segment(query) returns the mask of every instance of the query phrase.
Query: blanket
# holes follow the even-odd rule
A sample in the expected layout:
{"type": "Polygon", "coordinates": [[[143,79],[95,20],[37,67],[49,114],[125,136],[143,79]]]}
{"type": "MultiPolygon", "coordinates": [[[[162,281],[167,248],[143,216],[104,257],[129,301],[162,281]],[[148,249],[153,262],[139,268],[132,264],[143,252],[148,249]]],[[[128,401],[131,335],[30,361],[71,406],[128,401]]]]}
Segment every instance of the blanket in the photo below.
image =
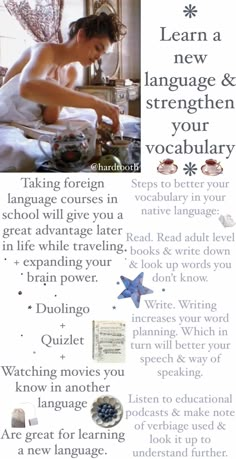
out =
{"type": "MultiPolygon", "coordinates": [[[[39,167],[45,160],[45,156],[39,147],[37,139],[44,133],[49,133],[49,139],[56,133],[61,133],[64,129],[69,129],[75,132],[83,132],[87,138],[89,146],[88,157],[88,162],[94,156],[96,139],[96,126],[97,116],[95,110],[89,109],[63,108],[57,123],[53,125],[45,125],[42,120],[42,109],[40,105],[22,98],[19,93],[19,75],[17,75],[0,88],[0,172],[10,171],[23,172],[37,171],[39,167]]],[[[140,139],[140,119],[121,114],[121,119],[124,129],[124,135],[130,137],[140,139]]],[[[44,149],[50,156],[51,150],[50,143],[44,142],[44,149]]]]}
{"type": "Polygon", "coordinates": [[[16,122],[21,123],[30,126],[38,127],[42,121],[42,109],[40,105],[34,102],[28,100],[21,97],[19,93],[19,83],[20,73],[12,78],[5,84],[0,88],[0,123],[5,122],[3,123],[16,122]]]}
{"type": "MultiPolygon", "coordinates": [[[[33,172],[42,164],[45,159],[45,157],[38,145],[38,141],[33,139],[28,139],[24,136],[24,132],[21,129],[2,124],[0,127],[0,172],[33,172]]],[[[44,141],[44,148],[50,155],[50,145],[44,141]]]]}
{"type": "MultiPolygon", "coordinates": [[[[96,137],[96,116],[92,115],[93,110],[77,111],[77,114],[73,113],[72,119],[70,119],[70,109],[63,109],[61,115],[60,119],[57,124],[47,126],[43,123],[42,116],[42,107],[38,104],[21,97],[19,93],[19,81],[20,75],[16,75],[4,85],[0,89],[0,137],[1,141],[0,150],[0,172],[9,171],[23,172],[36,171],[46,158],[40,148],[37,140],[26,139],[26,136],[35,139],[39,138],[40,134],[46,131],[52,136],[56,133],[69,128],[74,131],[84,133],[88,141],[89,146],[88,155],[88,162],[94,154],[96,137]]],[[[50,144],[46,143],[44,149],[50,156],[51,152],[50,144]]]]}

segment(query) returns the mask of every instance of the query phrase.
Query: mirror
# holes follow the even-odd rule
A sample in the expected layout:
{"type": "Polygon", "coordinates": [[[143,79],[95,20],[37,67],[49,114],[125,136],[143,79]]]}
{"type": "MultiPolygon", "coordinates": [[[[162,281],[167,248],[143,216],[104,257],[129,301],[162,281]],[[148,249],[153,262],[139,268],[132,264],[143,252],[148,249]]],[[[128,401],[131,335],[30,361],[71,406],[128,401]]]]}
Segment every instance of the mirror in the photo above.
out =
{"type": "MultiPolygon", "coordinates": [[[[101,64],[102,70],[106,78],[107,77],[113,78],[116,77],[120,78],[121,66],[121,42],[113,44],[107,54],[102,55],[101,64]]],[[[95,14],[98,15],[103,12],[107,14],[116,13],[121,18],[121,5],[120,0],[87,0],[87,15],[95,14]]],[[[93,84],[94,75],[97,69],[96,62],[95,65],[92,65],[89,70],[89,84],[93,84]]]]}

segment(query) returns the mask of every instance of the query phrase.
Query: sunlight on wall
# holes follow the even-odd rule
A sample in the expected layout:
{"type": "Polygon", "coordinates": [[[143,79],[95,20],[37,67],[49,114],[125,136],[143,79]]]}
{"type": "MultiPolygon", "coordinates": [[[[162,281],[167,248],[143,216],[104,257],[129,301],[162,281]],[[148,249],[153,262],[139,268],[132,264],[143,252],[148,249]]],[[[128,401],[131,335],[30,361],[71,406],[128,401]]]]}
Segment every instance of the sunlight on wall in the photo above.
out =
{"type": "Polygon", "coordinates": [[[20,25],[15,18],[11,16],[4,6],[0,3],[0,21],[1,25],[0,32],[0,65],[7,67],[11,66],[14,62],[18,58],[22,51],[33,43],[33,39],[31,37],[20,25]]]}

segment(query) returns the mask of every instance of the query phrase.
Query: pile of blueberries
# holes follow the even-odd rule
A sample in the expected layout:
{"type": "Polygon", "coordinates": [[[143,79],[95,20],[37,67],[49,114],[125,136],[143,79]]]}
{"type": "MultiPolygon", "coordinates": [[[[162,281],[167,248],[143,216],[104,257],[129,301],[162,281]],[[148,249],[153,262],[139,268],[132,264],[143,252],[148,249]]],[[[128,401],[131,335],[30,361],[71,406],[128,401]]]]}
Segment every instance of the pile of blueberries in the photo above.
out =
{"type": "Polygon", "coordinates": [[[97,413],[99,417],[103,422],[107,422],[111,421],[116,418],[117,418],[117,410],[115,407],[108,403],[101,403],[97,408],[97,413]]]}

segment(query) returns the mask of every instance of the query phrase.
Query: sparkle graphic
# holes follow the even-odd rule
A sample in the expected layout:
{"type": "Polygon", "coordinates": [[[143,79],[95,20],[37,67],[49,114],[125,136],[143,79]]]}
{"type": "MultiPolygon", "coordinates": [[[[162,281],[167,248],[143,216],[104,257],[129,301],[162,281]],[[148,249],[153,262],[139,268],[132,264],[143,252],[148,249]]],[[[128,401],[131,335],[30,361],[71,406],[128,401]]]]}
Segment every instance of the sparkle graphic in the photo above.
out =
{"type": "Polygon", "coordinates": [[[184,165],[186,166],[182,169],[185,171],[185,175],[187,175],[191,176],[196,174],[197,169],[196,164],[192,164],[190,161],[189,163],[184,165]]]}
{"type": "Polygon", "coordinates": [[[182,11],[185,13],[185,16],[190,18],[195,17],[198,10],[197,10],[195,6],[192,6],[190,3],[189,5],[184,7],[186,8],[182,11]]]}
{"type": "Polygon", "coordinates": [[[153,291],[147,288],[142,285],[143,281],[144,273],[140,273],[134,280],[131,280],[123,276],[119,276],[126,288],[121,293],[118,297],[118,299],[131,298],[134,304],[138,309],[140,304],[140,299],[142,295],[153,293],[153,291]]]}

